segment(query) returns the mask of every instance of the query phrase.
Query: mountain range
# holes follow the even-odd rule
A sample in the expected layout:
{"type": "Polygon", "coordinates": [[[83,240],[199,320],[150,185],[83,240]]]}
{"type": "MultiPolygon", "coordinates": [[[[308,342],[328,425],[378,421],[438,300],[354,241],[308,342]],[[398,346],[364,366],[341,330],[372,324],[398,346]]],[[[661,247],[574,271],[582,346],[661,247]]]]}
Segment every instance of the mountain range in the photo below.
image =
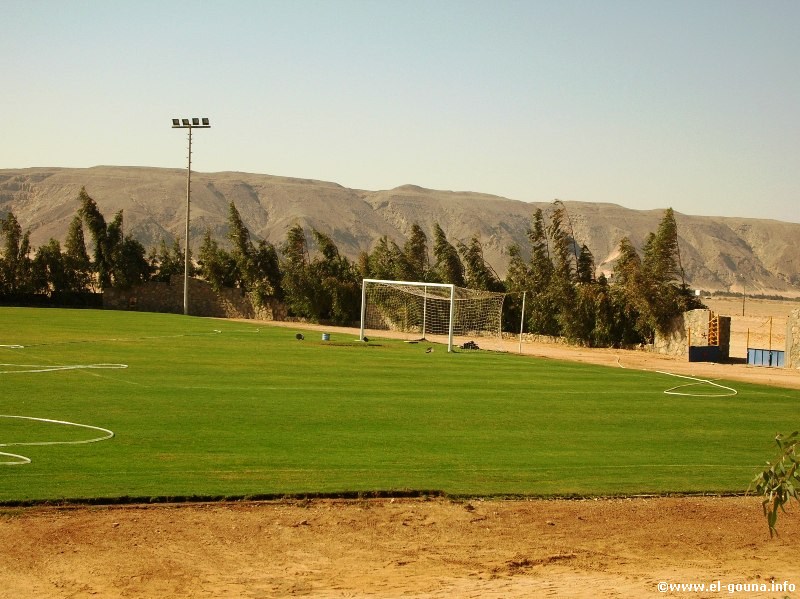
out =
{"type": "MultiPolygon", "coordinates": [[[[191,203],[191,246],[196,250],[207,228],[219,241],[225,241],[229,203],[233,201],[254,238],[267,240],[279,247],[290,227],[298,223],[309,231],[313,227],[331,236],[342,254],[355,259],[361,251],[370,251],[382,235],[402,245],[416,222],[428,235],[430,250],[434,223],[439,223],[451,242],[467,241],[477,234],[483,245],[485,258],[502,277],[507,270],[509,245],[517,243],[526,251],[526,234],[535,208],[552,209],[551,203],[529,203],[481,193],[433,190],[410,185],[379,191],[352,189],[331,182],[236,172],[206,173],[192,172],[191,203]]],[[[68,226],[79,207],[77,196],[83,186],[109,221],[123,209],[125,233],[133,235],[148,248],[179,238],[183,244],[186,214],[186,171],[181,169],[100,166],[86,169],[54,168],[0,169],[0,218],[11,210],[36,247],[53,238],[64,241],[68,226]]],[[[691,287],[711,291],[766,293],[800,296],[800,224],[766,219],[696,216],[676,213],[681,261],[691,287]]],[[[628,236],[638,249],[663,218],[664,210],[633,210],[615,204],[565,201],[576,243],[590,247],[600,271],[611,272],[621,238],[628,236]]]]}

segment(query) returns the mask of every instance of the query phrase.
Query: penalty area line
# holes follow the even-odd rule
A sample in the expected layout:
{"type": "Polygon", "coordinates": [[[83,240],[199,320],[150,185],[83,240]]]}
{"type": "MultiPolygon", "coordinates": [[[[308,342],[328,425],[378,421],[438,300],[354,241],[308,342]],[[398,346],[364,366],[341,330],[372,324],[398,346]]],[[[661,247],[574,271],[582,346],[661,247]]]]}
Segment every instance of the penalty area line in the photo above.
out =
{"type": "MultiPolygon", "coordinates": [[[[736,389],[714,382],[714,380],[706,379],[673,373],[667,371],[657,370],[648,370],[644,369],[643,372],[655,372],[659,374],[685,379],[693,382],[675,386],[665,390],[663,393],[670,395],[692,397],[729,397],[739,395],[736,389]],[[688,393],[677,390],[696,385],[708,385],[719,388],[728,393],[688,393]]],[[[617,356],[617,363],[620,368],[628,370],[621,362],[620,358],[617,356]]]]}
{"type": "Polygon", "coordinates": [[[712,380],[677,374],[664,371],[655,371],[657,373],[693,381],[693,382],[675,386],[664,391],[665,394],[692,397],[728,397],[737,395],[738,391],[730,387],[717,383],[712,380]],[[686,393],[677,390],[696,385],[710,385],[728,392],[726,393],[686,393]]]}

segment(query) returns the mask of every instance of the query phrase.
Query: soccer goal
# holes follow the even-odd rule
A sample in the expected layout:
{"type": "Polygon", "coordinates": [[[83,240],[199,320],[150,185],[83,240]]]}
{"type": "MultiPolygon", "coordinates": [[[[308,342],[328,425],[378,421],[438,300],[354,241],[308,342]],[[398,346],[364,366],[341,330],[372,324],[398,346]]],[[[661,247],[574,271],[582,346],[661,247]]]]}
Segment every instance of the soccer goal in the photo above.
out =
{"type": "Polygon", "coordinates": [[[361,319],[360,338],[364,339],[366,330],[389,330],[419,334],[423,340],[427,334],[447,336],[448,351],[452,351],[454,336],[501,336],[502,307],[505,294],[463,288],[450,284],[364,279],[362,285],[361,319]]]}

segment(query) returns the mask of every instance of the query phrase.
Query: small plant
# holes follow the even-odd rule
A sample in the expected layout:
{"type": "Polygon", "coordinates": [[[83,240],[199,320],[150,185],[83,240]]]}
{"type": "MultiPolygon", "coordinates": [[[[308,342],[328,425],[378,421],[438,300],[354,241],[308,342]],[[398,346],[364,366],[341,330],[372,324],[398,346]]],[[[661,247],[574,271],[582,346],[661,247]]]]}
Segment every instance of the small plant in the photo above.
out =
{"type": "Polygon", "coordinates": [[[796,431],[787,436],[776,434],[775,441],[779,449],[779,454],[773,463],[767,463],[767,468],[758,474],[751,483],[750,487],[754,489],[757,494],[763,496],[762,507],[769,526],[770,536],[777,534],[776,525],[778,514],[778,509],[785,512],[785,504],[793,499],[800,504],[800,432],[796,431]]]}

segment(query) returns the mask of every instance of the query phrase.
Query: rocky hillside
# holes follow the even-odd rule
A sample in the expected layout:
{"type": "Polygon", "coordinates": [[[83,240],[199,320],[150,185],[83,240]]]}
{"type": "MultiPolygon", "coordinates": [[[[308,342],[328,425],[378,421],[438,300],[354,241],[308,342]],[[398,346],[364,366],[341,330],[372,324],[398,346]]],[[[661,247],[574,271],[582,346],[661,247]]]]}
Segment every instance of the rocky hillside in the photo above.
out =
{"type": "MultiPolygon", "coordinates": [[[[525,235],[534,208],[548,209],[549,205],[522,202],[485,194],[431,190],[408,185],[385,191],[351,190],[334,183],[254,174],[226,172],[192,174],[192,231],[194,248],[207,227],[221,240],[225,237],[228,203],[233,200],[253,235],[280,245],[288,228],[297,223],[307,228],[313,227],[331,235],[343,253],[353,258],[370,248],[382,234],[402,244],[415,221],[429,233],[437,221],[452,241],[468,239],[477,234],[483,242],[486,258],[502,276],[507,266],[506,248],[515,241],[525,248],[525,235]]],[[[12,210],[25,229],[30,229],[34,247],[52,238],[63,240],[69,223],[78,208],[76,199],[82,185],[108,218],[124,209],[126,233],[131,233],[148,247],[183,235],[185,224],[186,170],[105,166],[86,169],[43,168],[0,170],[0,216],[12,210]]],[[[681,256],[689,281],[695,288],[738,291],[744,282],[748,291],[800,295],[800,224],[758,219],[695,216],[676,214],[679,230],[681,256]]],[[[627,235],[638,247],[659,222],[664,211],[636,211],[612,204],[566,202],[577,242],[587,244],[603,271],[611,268],[620,239],[627,235]]]]}

